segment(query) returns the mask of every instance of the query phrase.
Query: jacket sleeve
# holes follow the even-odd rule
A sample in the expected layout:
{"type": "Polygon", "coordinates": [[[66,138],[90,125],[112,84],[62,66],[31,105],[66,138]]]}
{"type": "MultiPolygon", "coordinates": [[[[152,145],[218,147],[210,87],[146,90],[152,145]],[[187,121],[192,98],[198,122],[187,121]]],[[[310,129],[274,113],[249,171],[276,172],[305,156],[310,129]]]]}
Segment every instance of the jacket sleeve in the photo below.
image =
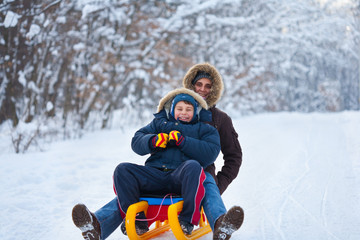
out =
{"type": "Polygon", "coordinates": [[[217,125],[220,136],[221,146],[221,150],[223,154],[224,164],[221,170],[217,173],[216,178],[221,195],[226,189],[231,182],[237,177],[242,161],[242,150],[240,144],[238,140],[238,135],[234,129],[232,121],[230,117],[224,113],[221,119],[221,124],[217,125]]]}
{"type": "Polygon", "coordinates": [[[151,123],[144,127],[138,130],[134,135],[132,139],[131,146],[134,152],[142,156],[153,152],[154,151],[150,146],[150,139],[157,135],[155,121],[154,119],[151,123]]]}
{"type": "Polygon", "coordinates": [[[181,151],[186,155],[192,159],[197,160],[204,168],[215,162],[216,159],[220,151],[221,146],[220,145],[220,139],[218,131],[213,127],[207,124],[202,125],[206,130],[201,134],[199,139],[194,138],[187,136],[184,137],[185,139],[184,145],[181,147],[181,151]]]}

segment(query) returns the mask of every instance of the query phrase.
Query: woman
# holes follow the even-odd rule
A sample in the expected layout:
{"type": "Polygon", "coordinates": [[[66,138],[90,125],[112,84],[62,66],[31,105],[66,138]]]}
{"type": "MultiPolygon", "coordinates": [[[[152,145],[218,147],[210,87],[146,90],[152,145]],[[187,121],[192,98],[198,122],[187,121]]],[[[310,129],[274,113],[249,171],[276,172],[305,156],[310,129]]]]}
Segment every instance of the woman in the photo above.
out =
{"type": "Polygon", "coordinates": [[[216,103],[220,100],[224,89],[224,85],[221,76],[215,67],[208,63],[197,64],[190,68],[183,79],[183,86],[194,91],[203,97],[207,103],[212,114],[212,122],[208,122],[218,130],[220,136],[221,150],[223,154],[224,163],[221,170],[216,175],[214,163],[205,169],[206,179],[204,183],[205,190],[205,197],[203,201],[203,205],[206,216],[213,231],[213,239],[229,239],[232,233],[238,229],[242,224],[244,216],[243,210],[238,206],[234,206],[227,212],[220,195],[226,190],[229,185],[237,176],[242,162],[242,151],[238,140],[238,136],[233,126],[231,118],[225,113],[216,107],[216,103]]]}

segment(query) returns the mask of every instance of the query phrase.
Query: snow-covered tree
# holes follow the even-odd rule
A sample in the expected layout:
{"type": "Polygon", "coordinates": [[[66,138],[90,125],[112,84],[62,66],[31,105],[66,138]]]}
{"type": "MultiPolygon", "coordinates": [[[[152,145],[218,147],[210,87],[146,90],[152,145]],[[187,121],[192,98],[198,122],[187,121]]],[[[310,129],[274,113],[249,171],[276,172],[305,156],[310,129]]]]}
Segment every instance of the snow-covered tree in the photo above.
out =
{"type": "MultiPolygon", "coordinates": [[[[193,64],[206,61],[216,65],[224,79],[226,90],[219,106],[233,116],[268,111],[335,111],[360,109],[360,60],[360,6],[357,0],[268,0],[250,1],[214,0],[210,1],[196,0],[129,1],[115,0],[94,1],[90,0],[48,0],[44,1],[6,0],[0,3],[0,123],[10,120],[13,127],[33,123],[36,127],[29,139],[36,135],[44,136],[49,133],[69,137],[81,135],[83,130],[102,128],[140,122],[151,117],[159,100],[165,92],[181,85],[182,76],[193,64]]],[[[14,142],[24,139],[18,134],[14,142]]]]}

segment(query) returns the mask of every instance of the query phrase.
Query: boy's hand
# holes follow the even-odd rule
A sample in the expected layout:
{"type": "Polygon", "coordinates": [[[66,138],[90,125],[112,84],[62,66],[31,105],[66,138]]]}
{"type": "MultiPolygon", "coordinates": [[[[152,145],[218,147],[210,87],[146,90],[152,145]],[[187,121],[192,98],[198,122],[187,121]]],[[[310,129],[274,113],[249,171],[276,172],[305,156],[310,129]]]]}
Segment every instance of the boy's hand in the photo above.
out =
{"type": "Polygon", "coordinates": [[[156,135],[156,136],[152,138],[152,144],[155,149],[157,147],[162,148],[166,148],[168,142],[169,136],[168,134],[164,133],[160,133],[156,135]]]}
{"type": "Polygon", "coordinates": [[[169,145],[174,146],[178,146],[183,142],[184,138],[179,131],[174,130],[169,133],[169,145]]]}

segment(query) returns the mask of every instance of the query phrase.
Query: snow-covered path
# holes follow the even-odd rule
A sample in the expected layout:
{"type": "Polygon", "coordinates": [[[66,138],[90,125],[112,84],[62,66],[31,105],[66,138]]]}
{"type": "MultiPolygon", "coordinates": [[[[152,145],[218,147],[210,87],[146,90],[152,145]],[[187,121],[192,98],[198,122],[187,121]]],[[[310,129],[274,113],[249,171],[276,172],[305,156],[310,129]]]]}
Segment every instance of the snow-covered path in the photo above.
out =
{"type": "MultiPolygon", "coordinates": [[[[333,114],[309,114],[287,113],[265,114],[242,118],[234,121],[244,153],[243,164],[238,177],[223,195],[226,206],[241,205],[245,211],[245,221],[243,227],[233,235],[233,239],[332,239],[360,240],[360,112],[345,112],[333,114]]],[[[130,140],[136,129],[132,128],[124,131],[117,130],[96,132],[88,134],[82,139],[54,143],[44,152],[35,152],[24,154],[0,153],[0,185],[1,189],[0,206],[4,209],[0,223],[0,239],[82,239],[80,232],[73,224],[71,218],[71,209],[77,202],[83,202],[92,210],[96,210],[114,197],[112,186],[112,173],[117,164],[124,161],[143,163],[145,159],[132,152],[130,148],[130,140]]],[[[107,239],[127,239],[117,231],[107,239]]],[[[157,239],[174,239],[170,232],[157,239]]],[[[210,240],[212,236],[208,235],[201,238],[210,240]]]]}
{"type": "MultiPolygon", "coordinates": [[[[235,193],[237,187],[248,217],[243,229],[243,235],[239,232],[239,236],[246,236],[245,239],[360,239],[360,221],[359,217],[360,211],[360,174],[360,128],[359,115],[343,114],[329,115],[313,114],[309,115],[293,114],[279,114],[249,118],[237,122],[238,130],[248,135],[242,135],[242,145],[244,149],[244,163],[237,184],[231,187],[235,193]],[[249,127],[253,129],[250,131],[245,129],[249,127]]],[[[231,194],[229,190],[224,196],[225,199],[231,199],[231,194]]]]}

